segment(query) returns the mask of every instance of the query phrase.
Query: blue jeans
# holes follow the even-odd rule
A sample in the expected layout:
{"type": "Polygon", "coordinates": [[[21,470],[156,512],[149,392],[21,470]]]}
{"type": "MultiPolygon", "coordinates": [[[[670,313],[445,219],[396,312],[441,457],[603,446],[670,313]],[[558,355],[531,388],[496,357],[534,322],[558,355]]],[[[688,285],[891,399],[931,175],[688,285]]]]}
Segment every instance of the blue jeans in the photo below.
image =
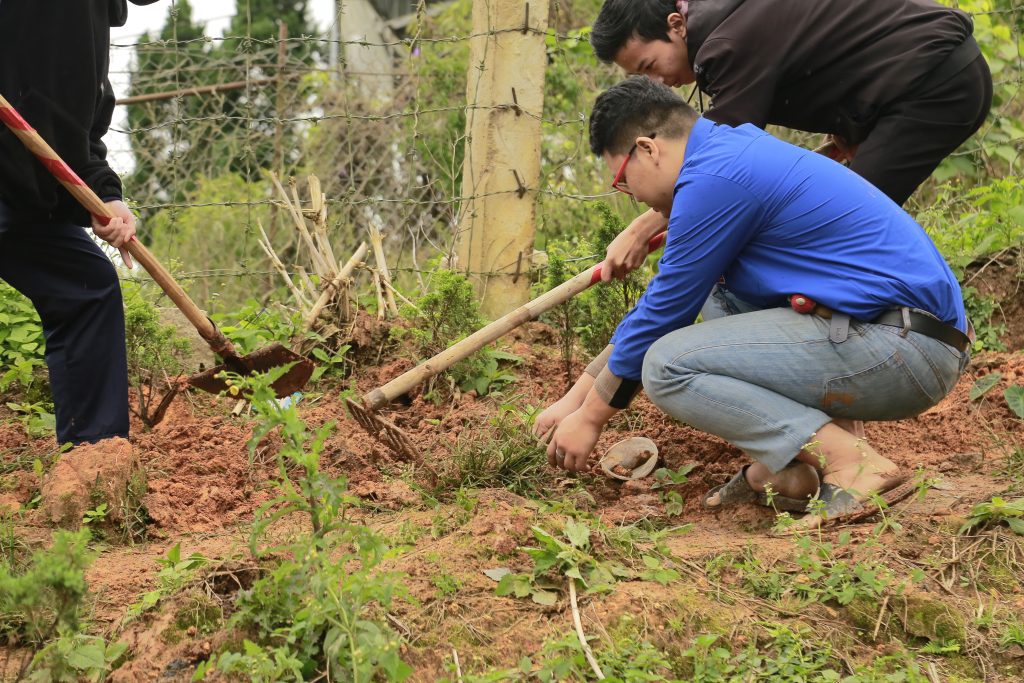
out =
{"type": "Polygon", "coordinates": [[[953,389],[969,356],[933,338],[913,332],[901,337],[899,328],[851,321],[848,339],[839,344],[829,341],[829,320],[783,308],[739,312],[744,305],[717,287],[705,308],[711,319],[670,333],[653,344],[644,358],[643,383],[648,397],[667,414],[702,431],[721,436],[776,473],[788,465],[821,427],[835,418],[876,421],[905,419],[934,406],[953,389]]]}

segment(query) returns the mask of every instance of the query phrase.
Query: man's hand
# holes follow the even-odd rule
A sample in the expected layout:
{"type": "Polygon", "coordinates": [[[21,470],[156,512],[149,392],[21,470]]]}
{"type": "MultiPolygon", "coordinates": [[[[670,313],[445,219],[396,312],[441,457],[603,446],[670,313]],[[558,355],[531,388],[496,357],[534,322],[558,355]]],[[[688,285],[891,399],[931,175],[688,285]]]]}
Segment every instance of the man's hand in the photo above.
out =
{"type": "Polygon", "coordinates": [[[586,470],[588,459],[605,425],[618,410],[607,405],[592,389],[581,407],[564,418],[557,428],[548,446],[547,453],[549,464],[564,468],[568,471],[582,472],[586,470]]]}
{"type": "Polygon", "coordinates": [[[829,134],[825,136],[823,145],[819,149],[828,157],[840,163],[848,162],[852,161],[858,149],[858,145],[852,145],[846,142],[841,136],[833,134],[829,134]]]}
{"type": "Polygon", "coordinates": [[[574,412],[582,406],[594,382],[594,377],[584,373],[563,397],[544,410],[536,419],[533,426],[533,434],[548,444],[554,431],[566,416],[574,412]]]}
{"type": "Polygon", "coordinates": [[[602,281],[607,282],[613,279],[622,279],[630,272],[641,266],[648,254],[648,243],[651,237],[663,231],[667,226],[667,217],[651,209],[638,217],[613,240],[608,246],[605,259],[602,264],[602,281]]]}
{"type": "Polygon", "coordinates": [[[107,207],[115,214],[116,218],[111,218],[106,225],[102,225],[96,217],[92,216],[92,229],[96,235],[114,247],[119,249],[122,258],[126,266],[130,269],[134,267],[132,259],[126,248],[128,242],[136,236],[135,218],[126,204],[120,200],[106,202],[107,207]]]}
{"type": "Polygon", "coordinates": [[[557,428],[548,446],[547,452],[549,464],[571,471],[581,472],[586,470],[589,457],[594,448],[603,429],[603,424],[597,424],[586,415],[585,411],[581,408],[566,416],[557,428]]]}
{"type": "Polygon", "coordinates": [[[564,418],[577,410],[583,401],[572,400],[568,394],[545,409],[537,418],[534,424],[533,434],[547,443],[554,430],[562,422],[564,418]]]}

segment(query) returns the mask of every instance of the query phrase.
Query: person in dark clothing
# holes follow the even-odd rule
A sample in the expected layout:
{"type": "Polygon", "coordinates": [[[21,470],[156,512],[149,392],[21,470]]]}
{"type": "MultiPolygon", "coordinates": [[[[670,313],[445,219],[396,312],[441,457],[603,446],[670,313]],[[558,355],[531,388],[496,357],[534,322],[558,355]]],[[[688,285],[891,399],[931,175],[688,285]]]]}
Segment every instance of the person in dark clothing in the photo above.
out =
{"type": "MultiPolygon", "coordinates": [[[[46,357],[55,407],[57,441],[76,444],[129,434],[124,318],[120,288],[115,268],[82,226],[91,226],[96,235],[121,250],[127,265],[132,265],[123,246],[135,235],[135,219],[123,201],[120,179],[106,161],[106,148],[102,141],[110,123],[115,101],[108,79],[110,27],[123,25],[127,17],[127,0],[0,0],[0,92],[118,216],[105,226],[90,217],[6,127],[0,126],[0,278],[31,299],[40,316],[46,342],[46,357]]],[[[131,0],[136,5],[150,4],[156,0],[131,0]]]]}
{"type": "MultiPolygon", "coordinates": [[[[850,167],[901,206],[941,161],[979,129],[988,113],[993,93],[990,71],[972,35],[973,23],[967,14],[929,0],[617,0],[606,0],[593,26],[590,40],[598,58],[675,87],[694,83],[712,99],[705,115],[712,121],[733,126],[750,123],[762,128],[770,124],[829,135],[836,151],[832,158],[850,161],[850,167]]],[[[635,222],[611,248],[604,266],[604,278],[620,277],[643,261],[648,237],[665,228],[665,218],[649,212],[635,222]]]]}

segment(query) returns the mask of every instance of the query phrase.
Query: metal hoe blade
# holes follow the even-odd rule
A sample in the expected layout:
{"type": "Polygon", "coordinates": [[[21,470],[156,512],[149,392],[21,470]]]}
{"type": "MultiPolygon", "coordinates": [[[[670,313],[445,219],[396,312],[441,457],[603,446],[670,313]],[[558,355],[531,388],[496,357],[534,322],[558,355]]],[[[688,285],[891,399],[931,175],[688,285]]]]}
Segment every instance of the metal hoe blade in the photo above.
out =
{"type": "Polygon", "coordinates": [[[210,393],[219,394],[229,388],[225,380],[216,376],[225,370],[245,375],[264,372],[273,368],[293,364],[288,371],[274,382],[271,386],[278,398],[289,396],[303,388],[309,380],[314,368],[314,363],[309,359],[300,355],[278,343],[276,343],[207,370],[192,376],[188,380],[190,385],[210,393]]]}
{"type": "Polygon", "coordinates": [[[347,398],[346,403],[353,417],[357,422],[369,435],[382,441],[397,454],[404,456],[417,463],[423,462],[420,452],[406,434],[392,422],[376,414],[351,398],[347,398]]]}

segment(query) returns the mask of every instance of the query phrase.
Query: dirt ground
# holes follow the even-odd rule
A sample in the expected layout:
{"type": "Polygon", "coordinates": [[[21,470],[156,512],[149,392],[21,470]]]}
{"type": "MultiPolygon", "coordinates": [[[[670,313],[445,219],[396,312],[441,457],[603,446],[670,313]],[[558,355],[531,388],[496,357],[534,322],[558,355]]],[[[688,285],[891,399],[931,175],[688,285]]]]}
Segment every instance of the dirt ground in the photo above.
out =
{"type": "MultiPolygon", "coordinates": [[[[364,521],[389,538],[420,529],[409,549],[388,564],[403,574],[412,599],[396,608],[390,619],[406,641],[402,655],[415,671],[411,681],[432,681],[451,674],[453,646],[458,646],[466,671],[510,665],[535,651],[543,637],[571,632],[571,621],[565,600],[545,609],[524,600],[494,596],[495,583],[482,572],[499,565],[521,570],[528,565],[519,547],[531,541],[530,527],[543,516],[536,503],[500,488],[475,491],[473,513],[464,516],[455,505],[429,506],[411,485],[428,473],[397,457],[346,417],[340,391],[304,394],[299,411],[311,427],[337,420],[322,459],[327,470],[348,477],[350,489],[365,500],[364,521]],[[440,597],[433,578],[440,572],[455,577],[460,590],[440,597]]],[[[249,454],[253,415],[231,416],[232,401],[190,392],[176,399],[163,423],[150,430],[134,424],[132,445],[147,479],[142,504],[148,517],[145,541],[102,544],[86,578],[92,595],[91,630],[128,643],[129,660],[114,673],[113,681],[188,681],[195,665],[217,647],[224,634],[180,634],[172,639],[173,606],[125,625],[125,609],[157,584],[158,560],[180,542],[182,558],[196,551],[211,559],[233,581],[220,596],[225,607],[244,580],[230,568],[247,566],[248,525],[257,507],[272,497],[274,437],[249,454]]],[[[905,531],[893,549],[905,563],[940,552],[972,505],[1013,488],[1006,464],[1010,453],[1024,444],[1024,426],[1001,398],[1003,388],[1024,382],[1024,354],[986,353],[975,358],[968,373],[948,398],[916,419],[866,425],[873,446],[903,467],[934,480],[926,495],[900,505],[894,512],[905,531]],[[999,371],[1001,380],[981,400],[969,401],[968,394],[978,376],[999,371]]],[[[597,632],[629,614],[653,631],[681,615],[699,625],[727,614],[739,621],[766,617],[755,603],[717,603],[708,577],[698,571],[709,558],[754,547],[761,557],[782,558],[794,548],[791,540],[768,535],[775,516],[769,509],[743,506],[718,513],[701,508],[700,499],[709,488],[725,482],[745,461],[740,452],[722,441],[669,420],[642,397],[601,437],[598,453],[625,436],[644,435],[658,443],[664,468],[694,465],[687,482],[677,489],[683,500],[682,513],[667,520],[673,525],[693,525],[689,532],[669,538],[671,550],[692,573],[676,588],[643,581],[624,582],[610,595],[588,598],[582,608],[587,631],[597,632]]],[[[525,360],[514,371],[518,379],[496,399],[466,395],[438,405],[415,394],[409,405],[397,405],[385,415],[408,433],[437,469],[459,444],[489,433],[500,402],[541,407],[561,395],[564,373],[549,344],[550,329],[534,323],[510,338],[508,349],[525,360]]],[[[650,479],[625,483],[590,474],[581,478],[551,475],[549,500],[564,495],[611,526],[665,517],[664,505],[650,479]]],[[[0,452],[7,460],[53,451],[48,439],[28,440],[19,422],[0,423],[0,452]]],[[[18,518],[17,531],[31,543],[45,544],[52,529],[38,510],[25,510],[18,518]]],[[[412,362],[401,360],[363,370],[355,377],[359,392],[368,390],[408,368],[412,362]]],[[[40,488],[30,465],[12,476],[13,489],[5,494],[25,506],[40,488]]],[[[25,651],[0,649],[0,673],[9,678],[25,651]]],[[[1000,597],[1024,614],[1020,583],[1000,597]]],[[[1016,680],[996,668],[981,677],[986,680],[1016,680]]],[[[866,537],[873,524],[852,526],[853,538],[866,537]]],[[[843,616],[825,606],[824,622],[843,622],[843,616]]]]}

